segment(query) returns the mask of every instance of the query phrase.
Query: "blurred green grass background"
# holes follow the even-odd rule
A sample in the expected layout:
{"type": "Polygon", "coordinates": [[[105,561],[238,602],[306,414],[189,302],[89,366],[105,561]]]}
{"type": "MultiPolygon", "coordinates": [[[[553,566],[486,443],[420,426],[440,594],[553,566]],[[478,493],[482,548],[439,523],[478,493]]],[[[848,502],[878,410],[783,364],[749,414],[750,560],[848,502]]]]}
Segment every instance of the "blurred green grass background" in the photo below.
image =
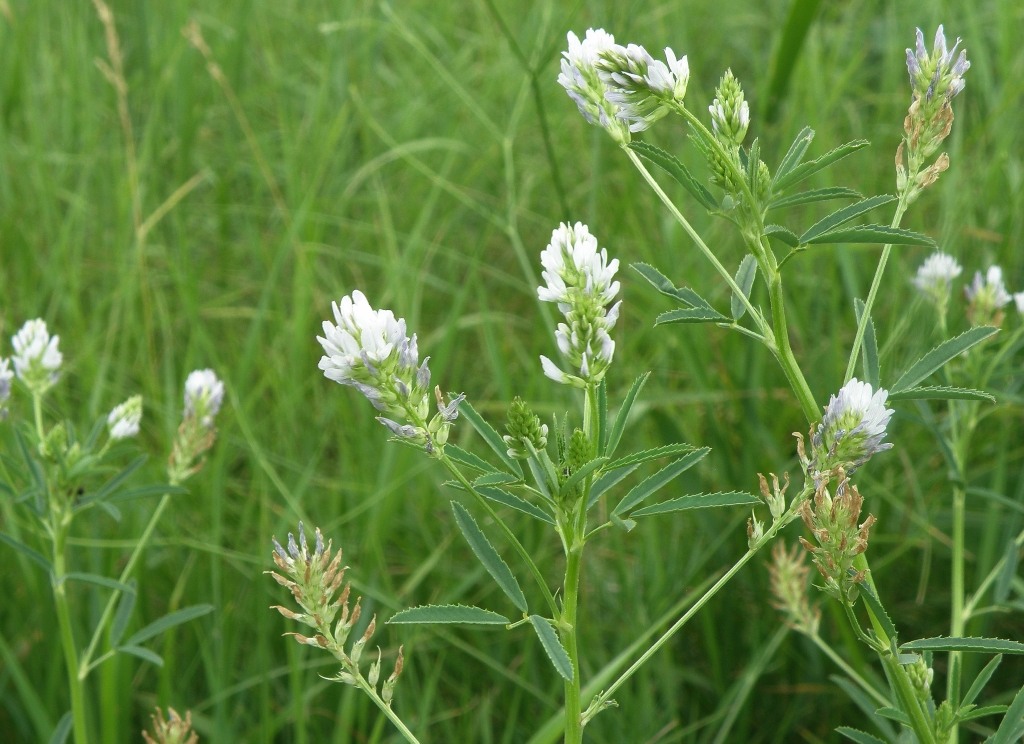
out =
{"type": "MultiPolygon", "coordinates": [[[[111,2],[123,60],[130,137],[119,110],[103,23],[89,2],[0,0],[0,331],[6,339],[28,318],[43,317],[60,337],[68,368],[57,396],[91,421],[137,390],[146,396],[143,447],[162,454],[177,426],[182,382],[191,368],[213,366],[229,387],[216,450],[186,496],[177,496],[139,573],[138,627],[175,607],[210,601],[218,610],[156,642],[164,668],[118,658],[90,679],[102,742],[136,741],[154,704],[191,710],[203,742],[397,741],[384,720],[353,691],[324,681],[332,664],[279,635],[292,628],[267,607],[286,599],[268,577],[270,536],[283,537],[302,518],[342,545],[368,616],[426,602],[503,603],[453,528],[441,474],[421,457],[390,445],[365,400],[319,375],[315,337],[332,301],[356,288],[407,319],[444,390],[462,391],[499,426],[512,395],[527,396],[544,415],[565,411],[573,398],[540,376],[538,355],[554,352],[552,309],[536,302],[540,253],[557,222],[582,220],[624,265],[643,260],[721,303],[728,299],[696,252],[603,132],[586,125],[555,80],[566,31],[601,26],[627,41],[690,55],[689,105],[702,110],[726,66],[743,82],[770,166],[804,124],[817,130],[812,156],[859,136],[874,144],[825,176],[868,194],[894,191],[893,156],[909,100],[904,55],[916,27],[963,37],[972,63],[949,145],[952,168],[912,209],[903,226],[929,234],[965,265],[965,276],[999,262],[1012,292],[1024,289],[1021,103],[1024,99],[1023,9],[1016,0],[824,3],[799,48],[780,46],[790,2],[637,3],[486,0],[457,2],[111,2]],[[773,105],[768,98],[773,71],[788,62],[793,74],[773,105]],[[192,22],[209,47],[208,59],[182,33],[192,22]]],[[[782,635],[762,565],[749,568],[617,696],[620,705],[587,727],[592,742],[835,741],[834,727],[863,717],[832,681],[832,664],[795,634],[782,635]]],[[[794,472],[792,432],[804,425],[771,358],[741,337],[708,327],[651,327],[666,304],[624,267],[624,302],[609,390],[613,406],[639,372],[654,371],[628,436],[635,449],[680,438],[715,450],[679,487],[689,490],[756,489],[756,472],[794,472]]],[[[521,742],[559,707],[560,690],[537,643],[525,633],[382,629],[375,638],[388,654],[404,642],[408,660],[395,705],[426,742],[521,742]]],[[[713,513],[653,519],[630,534],[607,534],[593,545],[584,579],[584,675],[593,674],[709,574],[729,565],[745,548],[744,513],[713,513]]],[[[942,634],[948,615],[948,483],[923,409],[903,404],[891,429],[896,448],[873,463],[860,484],[878,521],[870,552],[880,588],[906,639],[942,634]]],[[[67,706],[46,577],[5,548],[0,629],[9,654],[0,667],[0,729],[18,741],[37,741],[39,720],[54,725],[67,706]],[[18,666],[39,697],[27,700],[14,681],[18,666]]],[[[852,298],[866,295],[878,251],[841,245],[805,253],[789,264],[794,344],[819,403],[839,387],[854,328],[852,298]]],[[[993,565],[1022,522],[1024,443],[1018,377],[999,381],[1016,392],[988,420],[974,450],[967,589],[993,565]]],[[[931,345],[931,320],[907,282],[926,252],[912,248],[895,253],[875,315],[886,383],[931,345]]],[[[73,558],[87,570],[112,574],[124,560],[147,514],[142,504],[119,525],[94,514],[78,531],[73,558]]],[[[737,238],[671,189],[727,266],[743,257],[737,238]]],[[[560,551],[554,537],[513,517],[557,582],[560,551]]],[[[826,604],[824,630],[862,672],[872,665],[826,604]]],[[[681,128],[663,121],[647,137],[697,167],[681,128]]],[[[1019,638],[1019,617],[994,615],[969,630],[1019,638]]],[[[83,634],[102,610],[102,596],[83,588],[77,595],[83,634]]],[[[1023,666],[1006,661],[999,680],[1019,688],[1023,666]]],[[[461,425],[455,439],[474,448],[472,431],[461,425]]],[[[159,453],[146,477],[161,477],[159,453]]],[[[795,214],[807,226],[820,210],[795,214]]],[[[7,504],[4,521],[22,519],[7,504]]]]}

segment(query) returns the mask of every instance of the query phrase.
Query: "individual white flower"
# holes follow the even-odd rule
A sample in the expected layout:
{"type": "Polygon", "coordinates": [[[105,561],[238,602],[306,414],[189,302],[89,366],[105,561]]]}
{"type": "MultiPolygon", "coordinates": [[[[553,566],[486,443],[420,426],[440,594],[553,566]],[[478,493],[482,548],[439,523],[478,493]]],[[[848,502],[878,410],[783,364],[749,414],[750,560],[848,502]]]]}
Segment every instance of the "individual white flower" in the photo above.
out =
{"type": "Polygon", "coordinates": [[[398,438],[422,445],[430,452],[446,442],[450,427],[458,415],[458,406],[465,396],[460,394],[446,402],[439,390],[434,389],[438,412],[427,422],[430,406],[429,386],[430,382],[429,356],[420,363],[416,335],[406,336],[406,320],[394,316],[393,311],[373,309],[362,292],[356,290],[331,305],[335,322],[323,321],[324,336],[316,337],[325,353],[317,365],[328,379],[357,388],[382,415],[377,419],[398,438]]]}
{"type": "Polygon", "coordinates": [[[215,417],[221,406],[224,393],[224,386],[212,369],[205,369],[192,371],[186,379],[184,396],[185,412],[185,419],[193,418],[199,421],[204,428],[211,428],[215,417]]]}
{"type": "Polygon", "coordinates": [[[938,292],[948,294],[950,282],[962,273],[962,268],[953,257],[941,251],[937,251],[927,258],[919,268],[912,282],[918,289],[927,294],[938,292]]]}
{"type": "Polygon", "coordinates": [[[952,281],[962,273],[962,268],[953,257],[938,250],[927,258],[919,268],[911,283],[937,306],[941,315],[945,316],[945,311],[950,295],[952,281]]]}
{"type": "Polygon", "coordinates": [[[108,416],[107,420],[109,435],[113,441],[136,436],[139,432],[143,408],[143,399],[141,395],[136,395],[115,407],[108,416]]]}
{"type": "Polygon", "coordinates": [[[578,222],[571,227],[564,223],[554,230],[550,242],[541,254],[542,272],[546,285],[538,288],[538,298],[542,301],[555,302],[567,321],[558,325],[556,332],[556,342],[563,355],[578,374],[567,374],[546,357],[541,357],[542,367],[546,376],[558,382],[582,386],[600,381],[612,359],[615,345],[609,334],[618,319],[621,302],[608,306],[618,294],[621,284],[613,279],[619,265],[617,258],[609,261],[606,249],[599,249],[597,241],[586,226],[578,222]]]}
{"type": "Polygon", "coordinates": [[[35,319],[26,322],[12,339],[14,354],[12,358],[16,375],[36,394],[40,394],[57,381],[63,358],[58,348],[59,336],[50,336],[45,322],[41,319],[35,319]]]}
{"type": "Polygon", "coordinates": [[[628,124],[631,132],[643,131],[667,113],[673,103],[681,104],[684,98],[689,77],[687,56],[677,59],[671,47],[665,49],[666,61],[656,60],[642,46],[631,44],[626,47],[616,46],[602,51],[597,66],[606,88],[605,98],[617,108],[617,116],[628,124]]]}
{"type": "Polygon", "coordinates": [[[874,391],[869,383],[852,378],[836,395],[831,396],[822,421],[816,429],[813,439],[813,449],[814,455],[811,468],[815,473],[829,473],[840,467],[849,475],[876,453],[891,448],[893,444],[883,442],[893,410],[885,408],[888,392],[884,388],[874,391]]]}
{"type": "Polygon", "coordinates": [[[914,50],[906,49],[907,65],[911,83],[916,100],[922,98],[929,102],[936,96],[944,97],[948,101],[964,89],[963,75],[970,66],[966,56],[966,50],[961,50],[959,56],[953,61],[961,40],[959,36],[952,48],[948,49],[942,25],[939,25],[935,37],[932,52],[928,52],[925,46],[923,33],[919,27],[916,31],[916,44],[914,50]]]}
{"type": "Polygon", "coordinates": [[[589,123],[601,126],[621,145],[630,142],[629,128],[617,115],[618,107],[606,98],[606,86],[599,73],[597,64],[605,52],[621,49],[614,41],[614,37],[602,29],[588,29],[582,42],[571,30],[567,35],[568,49],[562,53],[561,70],[557,80],[577,106],[580,112],[589,123]]]}
{"type": "Polygon", "coordinates": [[[1002,308],[1013,300],[1003,282],[1002,270],[997,264],[989,267],[984,276],[980,272],[976,272],[972,283],[965,287],[965,294],[969,302],[968,315],[974,325],[986,325],[990,324],[999,325],[1002,319],[1002,308]]]}
{"type": "Polygon", "coordinates": [[[10,369],[10,360],[4,358],[0,358],[0,419],[6,417],[6,403],[10,396],[12,381],[15,373],[10,369]]]}

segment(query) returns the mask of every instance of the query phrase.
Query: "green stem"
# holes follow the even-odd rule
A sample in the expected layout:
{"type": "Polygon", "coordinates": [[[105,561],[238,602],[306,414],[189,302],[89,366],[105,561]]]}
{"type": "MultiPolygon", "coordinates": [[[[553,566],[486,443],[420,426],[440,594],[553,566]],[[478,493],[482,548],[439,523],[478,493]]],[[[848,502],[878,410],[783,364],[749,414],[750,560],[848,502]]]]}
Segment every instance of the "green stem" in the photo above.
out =
{"type": "Polygon", "coordinates": [[[567,555],[564,586],[564,601],[559,625],[561,638],[572,665],[572,679],[564,681],[565,707],[565,725],[564,740],[565,744],[581,744],[583,725],[582,714],[580,668],[577,642],[578,636],[577,627],[578,615],[579,584],[584,544],[581,534],[577,533],[571,536],[567,555]]]}
{"type": "MultiPolygon", "coordinates": [[[[886,244],[883,248],[865,303],[864,309],[858,324],[847,367],[844,377],[844,384],[852,378],[866,329],[871,313],[892,248],[892,244],[886,244]]],[[[898,228],[909,205],[906,199],[906,195],[901,195],[895,213],[889,227],[898,228]]]]}
{"type": "Polygon", "coordinates": [[[905,668],[889,650],[879,656],[886,670],[901,708],[908,716],[911,722],[911,727],[917,737],[918,744],[936,744],[931,723],[916,695],[913,687],[905,668]]]}
{"type": "Polygon", "coordinates": [[[65,548],[67,525],[58,523],[55,527],[52,586],[69,688],[75,744],[88,744],[89,736],[84,686],[79,674],[79,662],[69,606],[66,593],[66,563],[65,548]]]}
{"type": "Polygon", "coordinates": [[[790,343],[782,289],[781,274],[776,270],[768,283],[775,342],[773,352],[784,372],[808,422],[813,423],[821,419],[821,412],[816,403],[813,395],[792,350],[790,343]]]}
{"type": "MultiPolygon", "coordinates": [[[[89,644],[82,658],[79,674],[80,678],[84,680],[94,667],[110,656],[109,653],[92,662],[102,635],[112,618],[121,594],[121,590],[113,589],[99,621],[96,626],[89,644]]],[[[149,521],[134,548],[118,579],[118,583],[125,584],[129,580],[135,566],[138,562],[171,498],[171,494],[164,494],[150,517],[149,521]]]]}
{"type": "Polygon", "coordinates": [[[815,632],[807,635],[820,650],[881,707],[887,707],[891,705],[891,701],[887,698],[865,679],[827,644],[822,637],[815,632]]]}
{"type": "MultiPolygon", "coordinates": [[[[773,327],[769,328],[762,316],[755,310],[748,297],[736,283],[733,277],[682,214],[646,168],[636,153],[626,147],[626,153],[655,193],[709,261],[744,307],[759,329],[762,340],[780,363],[809,423],[820,419],[820,411],[793,353],[789,340],[780,272],[770,262],[770,250],[761,245],[759,261],[762,271],[767,274],[773,327]]],[[[749,200],[753,198],[747,190],[746,195],[749,200]]]]}
{"type": "Polygon", "coordinates": [[[584,715],[584,725],[605,706],[613,694],[651,658],[712,598],[748,563],[750,559],[775,537],[780,530],[796,518],[798,506],[804,500],[802,496],[796,498],[788,511],[784,513],[744,555],[713,585],[627,669],[606,689],[593,699],[584,715]]]}
{"type": "Polygon", "coordinates": [[[710,262],[729,287],[734,296],[738,298],[752,318],[759,326],[762,333],[770,335],[770,330],[742,290],[736,283],[730,272],[726,269],[692,226],[686,219],[667,195],[650,173],[637,154],[630,149],[623,148],[627,155],[655,193],[670,212],[674,218],[691,238],[701,252],[710,262]]]}
{"type": "Polygon", "coordinates": [[[381,697],[357,669],[353,676],[355,679],[358,687],[364,691],[410,744],[420,744],[418,739],[397,714],[381,697]]]}
{"type": "MultiPolygon", "coordinates": [[[[931,721],[925,712],[918,698],[905,668],[894,655],[891,648],[892,641],[869,606],[865,604],[870,622],[875,634],[874,638],[862,638],[878,655],[885,669],[899,707],[908,717],[919,744],[936,744],[931,721]]],[[[853,564],[858,571],[864,571],[865,582],[877,599],[878,595],[865,555],[861,553],[855,557],[853,564]]],[[[851,626],[860,636],[864,633],[850,606],[844,604],[851,626]]]]}

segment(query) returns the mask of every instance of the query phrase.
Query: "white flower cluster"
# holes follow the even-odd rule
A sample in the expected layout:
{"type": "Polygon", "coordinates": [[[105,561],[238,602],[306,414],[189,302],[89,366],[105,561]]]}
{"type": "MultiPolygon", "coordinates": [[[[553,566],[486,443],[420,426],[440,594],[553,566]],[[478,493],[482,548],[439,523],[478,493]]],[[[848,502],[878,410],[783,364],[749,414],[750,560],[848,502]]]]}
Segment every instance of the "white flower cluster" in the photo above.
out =
{"type": "Polygon", "coordinates": [[[885,388],[874,391],[869,383],[853,378],[835,395],[831,396],[822,421],[817,428],[813,438],[813,450],[812,471],[819,473],[829,473],[841,466],[848,476],[876,453],[891,448],[893,444],[883,442],[893,410],[885,408],[888,392],[885,388]]]}
{"type": "Polygon", "coordinates": [[[667,113],[670,105],[683,103],[689,76],[687,56],[678,59],[670,47],[665,49],[665,61],[655,59],[641,46],[633,44],[624,47],[615,43],[613,36],[602,29],[588,29],[582,42],[572,31],[567,34],[568,49],[564,52],[558,81],[566,90],[588,122],[602,126],[620,145],[630,142],[630,132],[642,131],[667,113]]]}
{"type": "Polygon", "coordinates": [[[374,310],[362,292],[356,290],[332,305],[335,322],[323,321],[324,336],[317,338],[325,353],[318,365],[327,378],[358,389],[382,415],[377,419],[397,437],[423,445],[430,452],[446,442],[450,427],[458,415],[458,406],[465,396],[460,394],[445,404],[439,390],[435,390],[438,412],[428,423],[427,418],[430,409],[428,356],[420,363],[416,336],[407,337],[405,319],[396,319],[391,310],[374,310]]]}
{"type": "Polygon", "coordinates": [[[34,394],[42,394],[57,381],[63,357],[59,349],[59,336],[50,336],[45,322],[41,319],[34,319],[25,323],[12,339],[14,372],[34,394]]]}
{"type": "Polygon", "coordinates": [[[586,226],[577,221],[572,227],[564,223],[553,231],[550,243],[541,253],[542,275],[547,285],[537,288],[540,301],[556,302],[566,321],[557,325],[556,338],[558,348],[573,370],[573,374],[566,373],[545,356],[540,356],[544,374],[558,382],[583,387],[600,381],[613,357],[615,345],[609,333],[618,319],[621,301],[609,307],[619,292],[620,284],[613,279],[619,265],[617,258],[609,261],[606,248],[598,249],[598,242],[586,226]]]}

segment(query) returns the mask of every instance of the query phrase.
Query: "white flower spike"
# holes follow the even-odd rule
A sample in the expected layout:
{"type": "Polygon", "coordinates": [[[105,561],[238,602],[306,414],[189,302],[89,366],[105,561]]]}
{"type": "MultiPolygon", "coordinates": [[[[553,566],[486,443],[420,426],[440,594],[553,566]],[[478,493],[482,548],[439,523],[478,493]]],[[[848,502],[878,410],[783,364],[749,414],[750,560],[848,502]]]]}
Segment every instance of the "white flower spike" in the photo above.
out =
{"type": "Polygon", "coordinates": [[[50,336],[45,322],[41,319],[27,321],[12,339],[12,344],[15,352],[12,358],[16,375],[36,394],[42,394],[57,381],[63,358],[58,348],[59,336],[50,336]]]}
{"type": "Polygon", "coordinates": [[[537,288],[540,301],[555,302],[567,321],[558,325],[555,336],[558,348],[574,370],[572,374],[566,373],[545,356],[540,357],[544,374],[557,382],[581,387],[600,382],[613,357],[615,345],[609,333],[618,319],[621,302],[608,307],[619,293],[620,283],[613,278],[618,268],[618,259],[608,261],[607,249],[599,249],[597,241],[586,225],[578,222],[572,226],[562,223],[552,234],[551,241],[541,254],[542,272],[546,285],[537,288]]]}
{"type": "Polygon", "coordinates": [[[115,407],[108,416],[107,420],[110,439],[117,440],[133,437],[139,433],[143,407],[143,399],[141,395],[136,395],[115,407]]]}

